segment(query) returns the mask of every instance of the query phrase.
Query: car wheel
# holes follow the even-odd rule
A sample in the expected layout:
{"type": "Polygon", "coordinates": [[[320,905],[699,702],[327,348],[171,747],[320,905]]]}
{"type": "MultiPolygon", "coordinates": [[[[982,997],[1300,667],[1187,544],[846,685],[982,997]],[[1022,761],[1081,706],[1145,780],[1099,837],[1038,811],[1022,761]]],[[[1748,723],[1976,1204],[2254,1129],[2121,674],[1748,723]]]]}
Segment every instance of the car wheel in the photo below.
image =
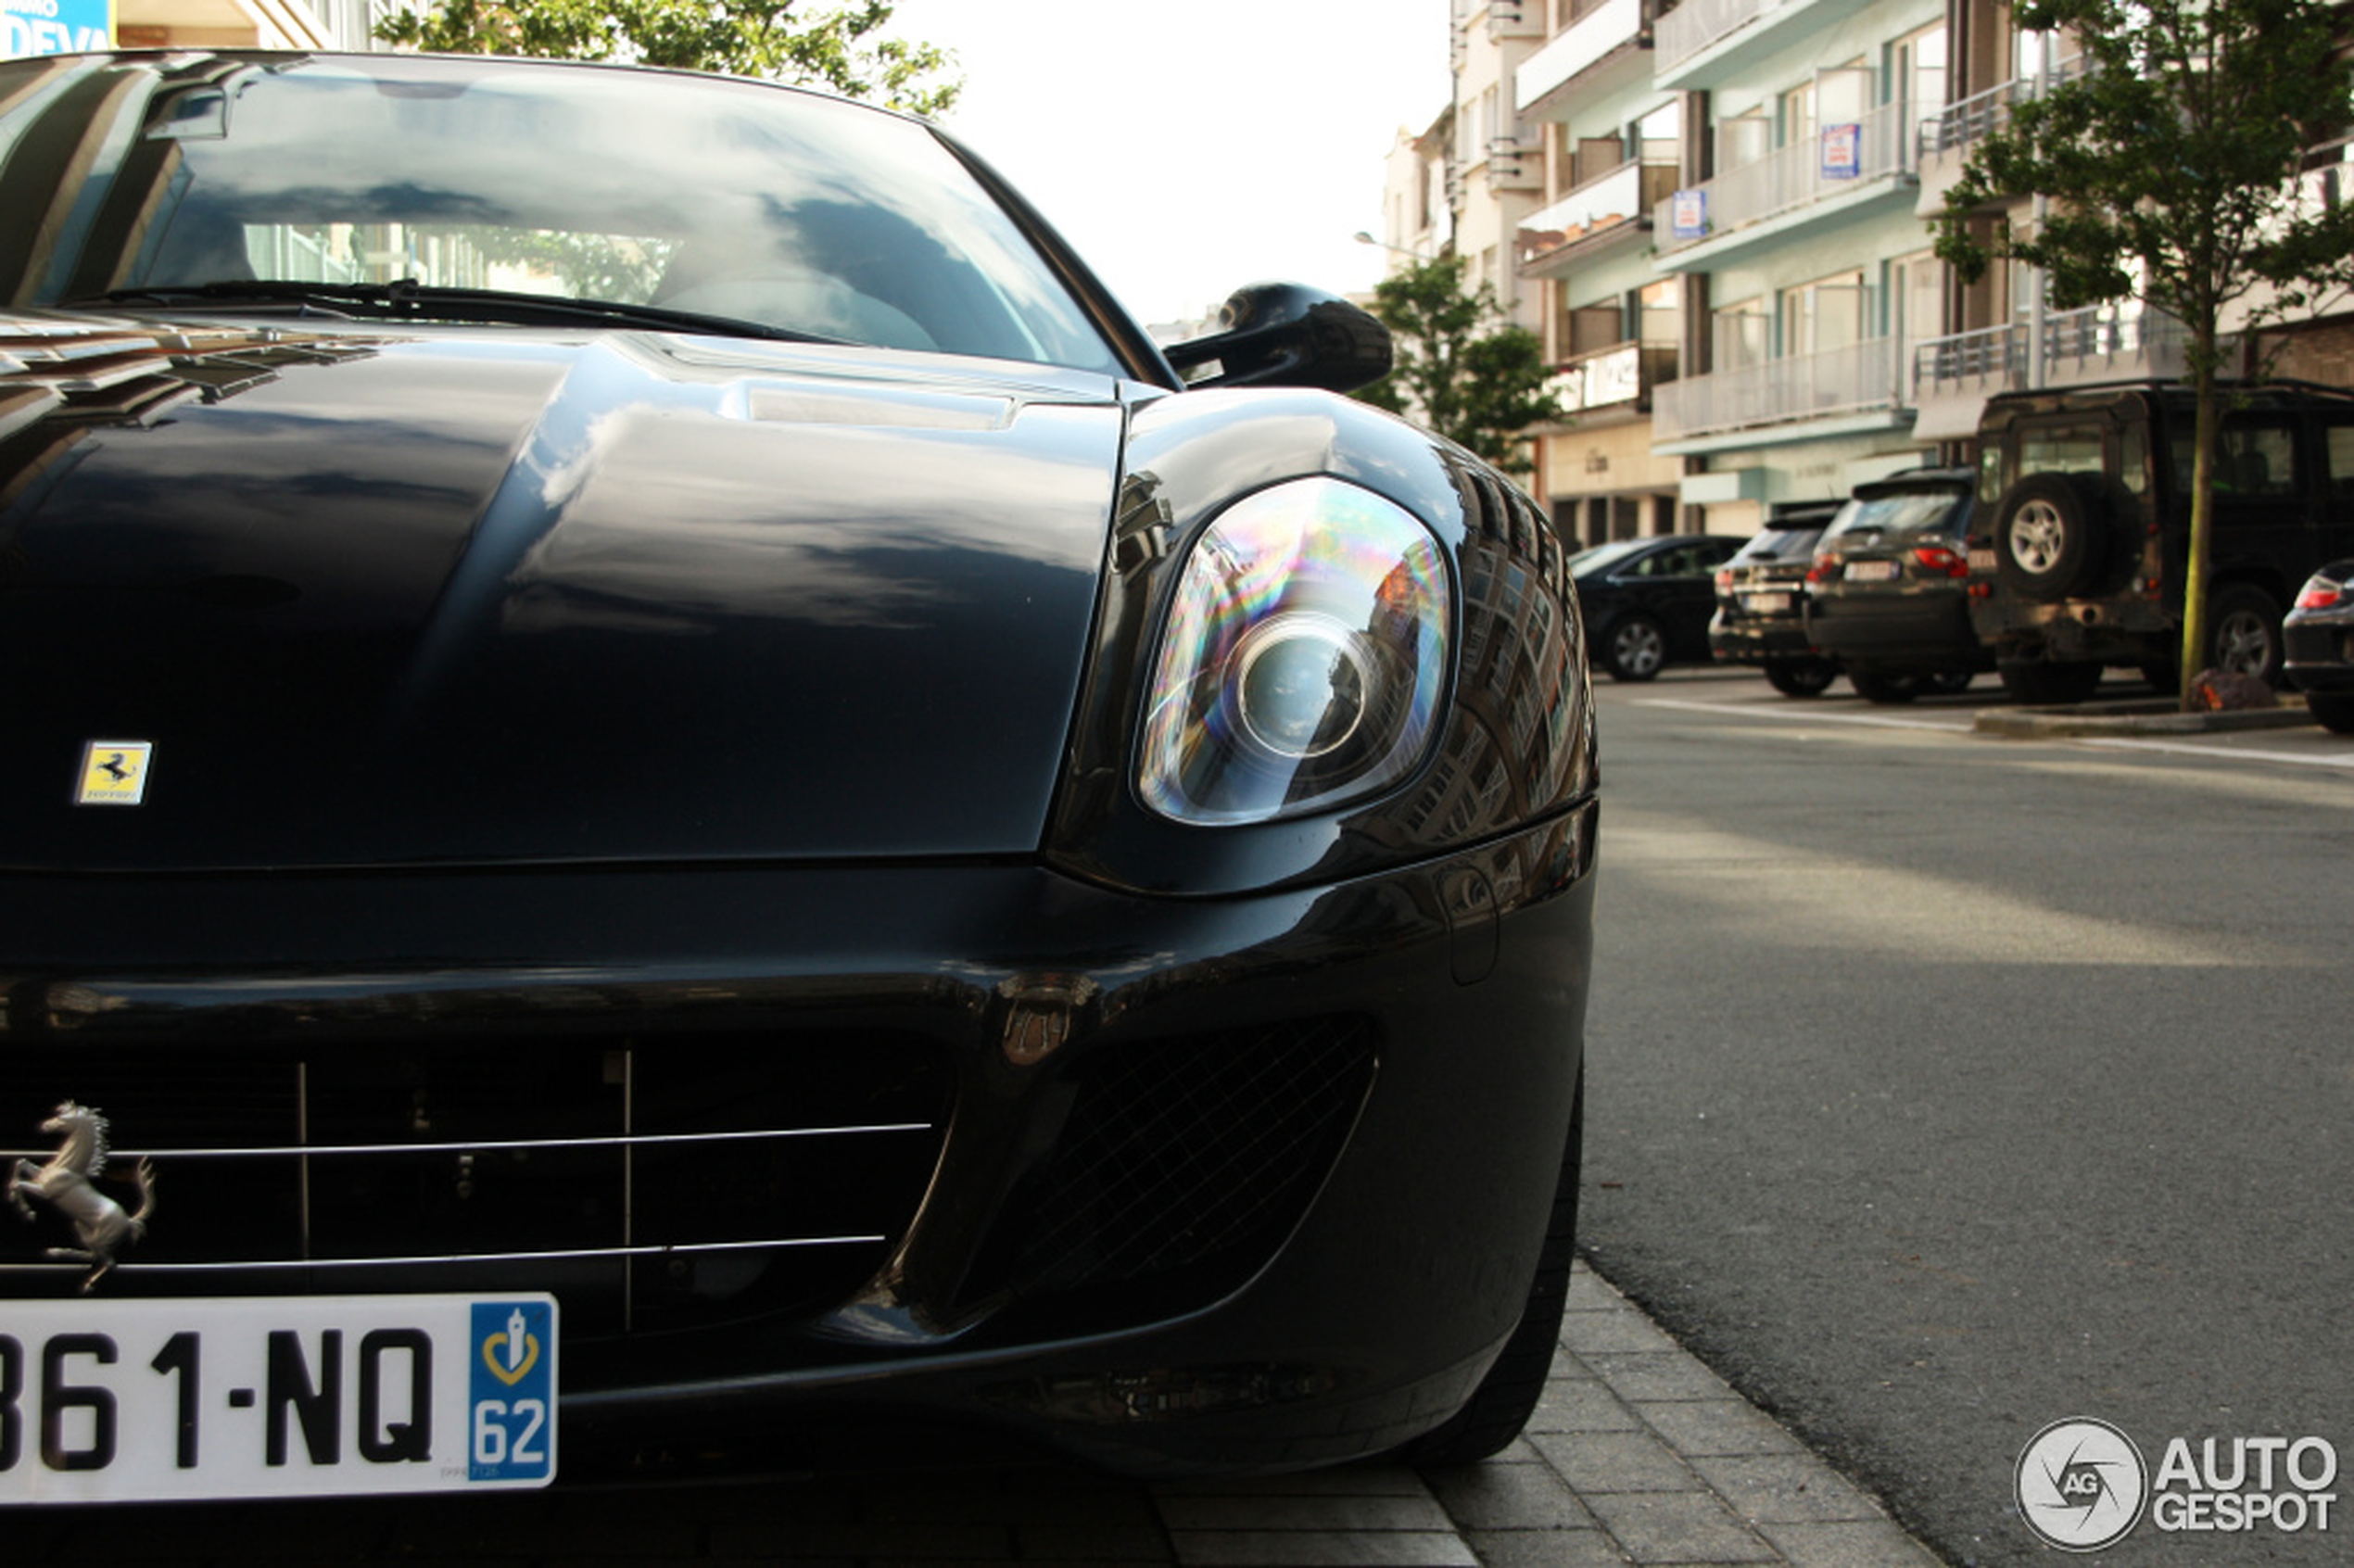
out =
{"type": "Polygon", "coordinates": [[[2316,722],[2328,730],[2339,734],[2354,734],[2354,692],[2307,692],[2306,699],[2309,710],[2316,722]]]}
{"type": "Polygon", "coordinates": [[[1894,674],[1873,665],[1851,665],[1847,671],[1850,683],[1857,693],[1872,703],[1889,705],[1911,702],[1920,694],[1921,680],[1915,676],[1894,674]]]}
{"type": "Polygon", "coordinates": [[[2031,475],[2016,483],[1997,504],[1994,528],[1998,573],[2007,586],[2027,600],[2043,602],[2057,601],[2083,588],[2099,567],[2105,520],[2097,488],[2083,475],[2049,474],[2031,475]]]}
{"type": "Polygon", "coordinates": [[[2268,593],[2251,585],[2241,583],[2222,586],[2211,595],[2208,606],[2208,667],[2256,676],[2276,688],[2280,682],[2283,644],[2280,609],[2268,593]]]}
{"type": "Polygon", "coordinates": [[[1821,695],[1837,678],[1838,668],[1826,659],[1775,659],[1765,664],[1765,677],[1777,691],[1792,698],[1808,698],[1821,695]]]}
{"type": "Polygon", "coordinates": [[[1583,1069],[1581,1064],[1564,1151],[1537,1271],[1520,1320],[1505,1347],[1463,1408],[1438,1427],[1396,1450],[1391,1458],[1418,1467],[1474,1463],[1502,1450],[1520,1434],[1546,1387],[1556,1347],[1572,1270],[1582,1152],[1583,1069]]]}
{"type": "Polygon", "coordinates": [[[1968,691],[1975,679],[1974,672],[1964,670],[1947,670],[1935,673],[1922,678],[1927,690],[1942,695],[1954,695],[1968,691]]]}
{"type": "Polygon", "coordinates": [[[1658,623],[1644,615],[1631,615],[1615,624],[1606,638],[1606,671],[1620,681],[1643,681],[1654,678],[1666,661],[1666,641],[1664,632],[1658,623]]]}
{"type": "Polygon", "coordinates": [[[1998,665],[1998,676],[2006,691],[2019,703],[2034,705],[2066,704],[2086,701],[2095,692],[2102,677],[2102,665],[2089,663],[2004,662],[1998,665]]]}

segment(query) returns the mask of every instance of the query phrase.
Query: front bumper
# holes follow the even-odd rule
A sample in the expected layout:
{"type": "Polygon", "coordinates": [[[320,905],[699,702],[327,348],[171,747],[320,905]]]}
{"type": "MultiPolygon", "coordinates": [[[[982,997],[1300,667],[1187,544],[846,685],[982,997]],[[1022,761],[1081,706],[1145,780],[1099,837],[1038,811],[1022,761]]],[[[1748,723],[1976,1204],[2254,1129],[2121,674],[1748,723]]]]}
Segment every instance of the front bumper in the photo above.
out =
{"type": "MultiPolygon", "coordinates": [[[[804,1433],[851,1412],[977,1422],[1133,1473],[1286,1468],[1381,1451],[1437,1423],[1466,1397],[1516,1321],[1537,1261],[1577,1073],[1590,948],[1593,804],[1472,852],[1324,888],[1212,901],[1121,895],[1028,866],[596,868],[355,875],[0,879],[11,1124],[24,1131],[68,1094],[113,1112],[123,1159],[219,1120],[228,1140],[263,1109],[213,1110],[208,1089],[233,1062],[301,1084],[310,1118],[390,1106],[411,1131],[370,1124],[398,1172],[335,1187],[306,1156],[300,1241],[276,1237],[296,1205],[270,1178],[219,1187],[202,1159],[157,1159],[171,1204],[104,1288],[125,1295],[552,1288],[565,1306],[562,1424],[568,1455],[628,1454],[804,1433]],[[703,1167],[674,1159],[658,1183],[644,1122],[533,1170],[445,1151],[642,1077],[641,1118],[676,1105],[703,1167]],[[801,1084],[829,1124],[854,1118],[863,1094],[903,1143],[848,1155],[730,1153],[802,1113],[801,1084]],[[586,1259],[533,1262],[487,1214],[511,1195],[526,1227],[561,1227],[586,1259]],[[869,1238],[818,1265],[774,1237],[846,1224],[869,1238]],[[290,1246],[317,1267],[253,1274],[240,1261],[290,1246]],[[581,1078],[572,1097],[534,1091],[541,1063],[581,1078]],[[402,1136],[442,1151],[400,1164],[402,1136]],[[445,1238],[433,1262],[416,1260],[420,1233],[445,1238]],[[727,1142],[691,1139],[726,1118],[727,1142]]],[[[70,1295],[27,1233],[1,1241],[0,1295],[70,1295]]]]}

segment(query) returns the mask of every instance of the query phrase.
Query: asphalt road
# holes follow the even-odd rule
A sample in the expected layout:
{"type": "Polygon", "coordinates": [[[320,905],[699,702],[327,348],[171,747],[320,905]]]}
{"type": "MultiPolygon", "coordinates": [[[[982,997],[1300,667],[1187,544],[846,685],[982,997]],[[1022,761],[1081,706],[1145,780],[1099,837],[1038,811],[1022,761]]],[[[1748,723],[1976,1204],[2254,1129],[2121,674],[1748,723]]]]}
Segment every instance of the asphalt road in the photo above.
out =
{"type": "MultiPolygon", "coordinates": [[[[1838,690],[1814,705],[1775,697],[1755,677],[1709,671],[1600,692],[1605,803],[1589,1068],[1585,1240],[1597,1268],[1759,1403],[1886,1498],[1900,1520],[1956,1562],[2052,1562],[2013,1508],[2012,1466],[2042,1426],[2069,1417],[2105,1418],[2131,1435],[2155,1468],[2170,1438],[2220,1439],[2321,1435],[2354,1463],[2354,1038],[2347,983],[2354,892],[2354,745],[2314,729],[2122,744],[1985,740],[1964,727],[1993,692],[1875,710],[1838,690]]],[[[2348,1561],[2354,1518],[2323,1534],[2137,1532],[2100,1559],[2117,1564],[2348,1561]]]]}

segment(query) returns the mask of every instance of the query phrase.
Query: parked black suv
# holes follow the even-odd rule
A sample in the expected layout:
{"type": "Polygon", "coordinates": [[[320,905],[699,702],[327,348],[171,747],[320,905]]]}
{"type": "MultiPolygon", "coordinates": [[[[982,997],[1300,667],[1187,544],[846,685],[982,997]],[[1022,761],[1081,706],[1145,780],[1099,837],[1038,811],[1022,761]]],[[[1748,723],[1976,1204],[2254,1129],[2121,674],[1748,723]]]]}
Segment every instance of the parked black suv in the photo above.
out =
{"type": "Polygon", "coordinates": [[[1767,681],[1787,697],[1818,696],[1837,679],[1838,667],[1816,649],[1805,628],[1806,575],[1821,535],[1842,507],[1841,501],[1792,504],[1775,515],[1715,574],[1715,613],[1707,626],[1710,648],[1719,661],[1762,666],[1767,681]]]}
{"type": "Polygon", "coordinates": [[[1968,468],[1917,468],[1858,487],[1820,542],[1810,571],[1805,626],[1813,643],[1844,668],[1856,692],[1873,702],[1908,702],[1922,690],[1963,690],[1976,675],[1994,668],[1993,655],[1972,626],[1968,600],[1968,532],[1973,511],[1974,473],[1968,468]]]}
{"type": "MultiPolygon", "coordinates": [[[[2133,666],[2167,689],[2176,686],[2189,520],[2195,399],[2181,384],[2148,382],[2005,394],[1991,398],[1980,423],[1979,519],[1970,537],[1975,630],[1993,648],[2005,685],[2023,702],[2068,702],[2089,696],[2105,665],[2133,666]]],[[[2301,383],[2229,385],[2217,456],[2206,664],[2280,680],[2283,610],[2303,581],[2328,560],[2354,553],[2354,394],[2301,383]]]]}

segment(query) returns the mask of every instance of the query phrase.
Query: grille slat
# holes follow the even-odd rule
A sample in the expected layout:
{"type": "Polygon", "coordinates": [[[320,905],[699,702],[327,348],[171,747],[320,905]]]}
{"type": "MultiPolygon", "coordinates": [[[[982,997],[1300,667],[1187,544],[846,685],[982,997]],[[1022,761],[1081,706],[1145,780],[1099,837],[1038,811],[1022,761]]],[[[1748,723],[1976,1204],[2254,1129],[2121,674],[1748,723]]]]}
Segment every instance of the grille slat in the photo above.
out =
{"type": "MultiPolygon", "coordinates": [[[[285,1294],[309,1290],[550,1288],[563,1301],[568,1336],[684,1327],[829,1308],[861,1285],[905,1227],[934,1170],[954,1089],[943,1051],[918,1038],[862,1032],[803,1036],[700,1035],[636,1047],[600,1041],[467,1039],[348,1045],[295,1055],[278,1046],[206,1050],[199,1068],[189,1048],[11,1049],[0,1060],[14,1143],[67,1097],[105,1111],[118,1144],[100,1184],[133,1208],[132,1176],[143,1148],[155,1168],[156,1216],[108,1286],[111,1294],[285,1294]]],[[[28,1295],[74,1289],[79,1271],[48,1262],[43,1248],[70,1242],[60,1218],[36,1205],[36,1225],[0,1224],[0,1290],[28,1295]]]]}

